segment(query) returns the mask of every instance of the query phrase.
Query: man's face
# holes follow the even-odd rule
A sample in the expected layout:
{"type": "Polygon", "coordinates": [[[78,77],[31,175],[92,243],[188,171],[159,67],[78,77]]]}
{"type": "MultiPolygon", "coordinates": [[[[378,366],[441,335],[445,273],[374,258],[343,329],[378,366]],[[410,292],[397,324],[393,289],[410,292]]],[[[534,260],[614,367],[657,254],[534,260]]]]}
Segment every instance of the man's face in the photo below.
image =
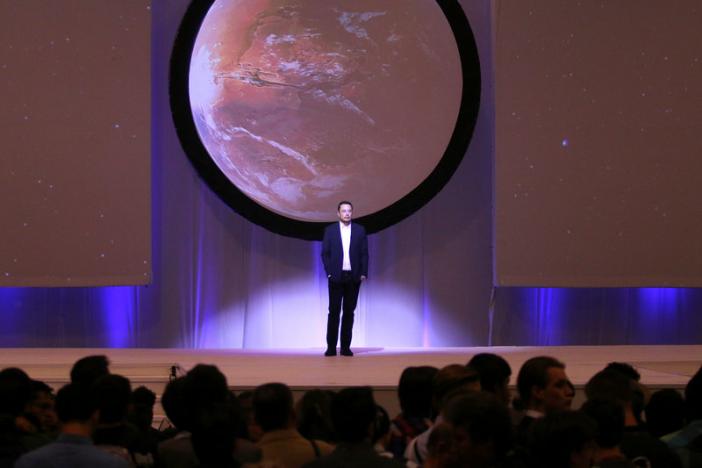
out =
{"type": "Polygon", "coordinates": [[[339,218],[343,223],[347,224],[351,221],[353,209],[351,205],[347,204],[342,204],[339,208],[338,213],[337,213],[339,218]]]}
{"type": "Polygon", "coordinates": [[[574,395],[573,389],[569,381],[564,369],[556,367],[550,367],[547,371],[547,385],[542,389],[537,389],[537,398],[542,401],[544,413],[549,413],[555,411],[562,411],[570,409],[574,395]]]}

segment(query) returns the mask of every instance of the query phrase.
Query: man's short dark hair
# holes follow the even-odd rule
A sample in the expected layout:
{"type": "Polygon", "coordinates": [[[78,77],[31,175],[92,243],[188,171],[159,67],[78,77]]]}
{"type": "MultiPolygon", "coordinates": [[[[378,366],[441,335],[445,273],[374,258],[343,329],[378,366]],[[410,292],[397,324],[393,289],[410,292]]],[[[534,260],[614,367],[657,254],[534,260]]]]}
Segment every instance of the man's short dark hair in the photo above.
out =
{"type": "Polygon", "coordinates": [[[500,356],[492,353],[480,353],[472,357],[468,364],[477,371],[480,377],[481,389],[491,393],[496,393],[504,384],[506,380],[510,377],[512,372],[510,367],[506,360],[500,356]]]}
{"type": "Polygon", "coordinates": [[[622,442],[624,436],[625,420],[624,409],[618,402],[610,398],[599,397],[586,401],[581,408],[581,411],[592,419],[597,424],[597,430],[596,441],[599,447],[609,449],[616,447],[622,442]]]}
{"type": "Polygon", "coordinates": [[[520,369],[517,379],[517,388],[522,405],[528,405],[531,399],[531,392],[533,387],[544,388],[548,385],[548,370],[551,368],[565,369],[565,364],[555,358],[548,356],[538,356],[530,359],[525,362],[520,369]]]}
{"type": "Polygon", "coordinates": [[[435,367],[429,366],[420,366],[416,367],[408,367],[404,369],[400,377],[398,388],[398,397],[402,411],[405,416],[426,417],[430,417],[432,410],[432,389],[433,379],[439,370],[435,367]]]}
{"type": "Polygon", "coordinates": [[[614,361],[616,362],[611,362],[606,366],[604,370],[610,370],[619,372],[623,374],[634,381],[639,382],[641,378],[640,374],[631,364],[623,362],[618,362],[614,361]]]}
{"type": "Polygon", "coordinates": [[[156,395],[153,391],[148,388],[144,386],[140,386],[133,390],[131,396],[131,402],[135,405],[139,405],[147,407],[153,407],[156,401],[156,395]]]}
{"type": "Polygon", "coordinates": [[[269,383],[260,386],[255,389],[252,400],[254,412],[254,418],[264,432],[288,428],[289,420],[293,410],[293,396],[291,390],[287,385],[280,383],[269,383]]]}
{"type": "Polygon", "coordinates": [[[373,398],[372,388],[368,387],[351,387],[343,389],[333,396],[331,410],[332,419],[337,437],[339,442],[344,442],[357,443],[371,437],[369,429],[375,418],[376,414],[376,404],[373,398]]]}
{"type": "Polygon", "coordinates": [[[104,355],[91,355],[80,359],[74,363],[70,372],[70,378],[72,383],[76,383],[88,386],[92,385],[98,378],[109,374],[109,359],[104,355]]]}
{"type": "Polygon", "coordinates": [[[96,410],[95,400],[92,396],[90,391],[86,386],[75,383],[69,383],[61,388],[57,393],[55,403],[55,407],[58,418],[62,423],[75,422],[84,422],[88,421],[96,410]]]}
{"type": "Polygon", "coordinates": [[[603,370],[594,375],[587,383],[585,387],[585,392],[588,399],[601,398],[608,398],[613,399],[622,405],[624,405],[632,402],[633,398],[632,380],[624,374],[620,372],[612,370],[603,370]]]}
{"type": "Polygon", "coordinates": [[[161,398],[161,404],[167,417],[174,426],[179,430],[189,430],[191,426],[188,422],[184,391],[185,381],[185,377],[178,377],[167,384],[161,398]]]}
{"type": "Polygon", "coordinates": [[[352,210],[353,210],[353,205],[350,201],[344,200],[339,202],[337,207],[337,211],[340,211],[341,206],[346,204],[347,205],[351,206],[352,210]]]}
{"type": "Polygon", "coordinates": [[[32,388],[32,380],[24,371],[18,368],[5,368],[0,373],[0,414],[17,416],[23,413],[25,406],[29,401],[32,388]]]}
{"type": "Polygon", "coordinates": [[[458,395],[448,400],[444,412],[445,421],[469,435],[471,443],[493,446],[495,461],[502,459],[512,447],[512,425],[509,410],[492,394],[485,392],[471,392],[458,395]]]}
{"type": "Polygon", "coordinates": [[[458,364],[453,364],[444,367],[437,372],[433,380],[433,398],[436,411],[440,412],[449,395],[453,396],[456,391],[461,391],[461,388],[473,383],[479,383],[479,375],[477,371],[471,367],[458,364]]]}
{"type": "Polygon", "coordinates": [[[91,391],[94,395],[99,411],[100,422],[107,424],[119,423],[126,420],[131,394],[131,385],[129,380],[125,377],[115,374],[110,374],[99,378],[91,387],[91,391]]]}

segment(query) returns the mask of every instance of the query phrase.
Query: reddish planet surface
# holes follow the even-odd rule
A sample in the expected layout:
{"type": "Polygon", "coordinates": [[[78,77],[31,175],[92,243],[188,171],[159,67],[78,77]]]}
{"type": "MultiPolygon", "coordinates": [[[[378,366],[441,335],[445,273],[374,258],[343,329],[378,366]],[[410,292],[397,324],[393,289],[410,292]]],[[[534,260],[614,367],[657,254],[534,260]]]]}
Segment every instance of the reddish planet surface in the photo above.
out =
{"type": "Polygon", "coordinates": [[[356,217],[376,212],[397,201],[422,182],[439,163],[452,134],[460,106],[462,82],[459,54],[452,31],[438,4],[428,0],[215,0],[203,22],[193,49],[189,79],[190,102],[199,136],[215,163],[233,184],[258,204],[287,217],[305,221],[334,221],[337,203],[341,199],[353,200],[356,217]]]}

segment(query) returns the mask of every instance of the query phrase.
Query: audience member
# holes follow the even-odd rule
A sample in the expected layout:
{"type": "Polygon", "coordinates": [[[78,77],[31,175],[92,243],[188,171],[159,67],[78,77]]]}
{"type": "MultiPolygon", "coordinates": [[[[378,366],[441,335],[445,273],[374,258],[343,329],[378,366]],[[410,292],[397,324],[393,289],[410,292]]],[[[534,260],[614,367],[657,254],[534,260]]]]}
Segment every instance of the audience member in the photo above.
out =
{"type": "Polygon", "coordinates": [[[624,412],[622,406],[612,399],[598,397],[587,401],[580,410],[596,423],[597,430],[595,440],[597,447],[594,454],[594,465],[600,468],[634,468],[634,464],[628,460],[620,448],[624,435],[624,412]]]}
{"type": "Polygon", "coordinates": [[[56,409],[61,425],[61,432],[56,441],[23,455],[15,464],[15,468],[41,468],[45,467],[76,468],[91,468],[95,467],[114,468],[127,467],[131,465],[124,459],[99,449],[92,444],[91,437],[97,418],[97,409],[93,402],[94,400],[85,386],[72,383],[65,386],[58,391],[56,398],[56,409]]]}
{"type": "Polygon", "coordinates": [[[486,468],[504,466],[508,454],[512,448],[512,426],[509,412],[503,401],[493,394],[485,392],[472,392],[470,393],[460,393],[449,399],[443,412],[445,422],[453,428],[453,438],[452,451],[456,462],[451,466],[468,466],[472,468],[486,468]]]}
{"type": "Polygon", "coordinates": [[[24,415],[24,411],[27,404],[31,390],[31,380],[25,372],[17,368],[7,368],[0,371],[0,467],[11,467],[16,459],[23,453],[31,449],[34,445],[30,440],[37,429],[24,415]]]}
{"type": "MultiPolygon", "coordinates": [[[[446,366],[438,371],[433,379],[432,388],[432,398],[433,412],[438,415],[435,419],[435,425],[444,421],[441,412],[448,399],[460,393],[480,391],[480,385],[479,376],[476,370],[470,367],[456,364],[446,366]]],[[[427,445],[432,430],[432,426],[409,442],[404,454],[404,458],[413,463],[421,465],[428,455],[427,445]]]]}
{"type": "Polygon", "coordinates": [[[161,404],[168,419],[177,431],[173,437],[158,444],[157,458],[159,465],[168,468],[193,468],[199,465],[192,443],[191,432],[191,426],[187,422],[187,413],[184,389],[185,385],[185,377],[178,377],[168,383],[161,397],[161,404]]]}
{"type": "Polygon", "coordinates": [[[37,380],[31,380],[31,391],[25,410],[27,417],[31,419],[32,423],[37,426],[40,432],[51,438],[53,438],[58,432],[58,418],[55,409],[55,399],[52,388],[45,383],[37,380]]]}
{"type": "Polygon", "coordinates": [[[297,422],[297,428],[301,435],[307,439],[312,440],[320,440],[330,443],[334,443],[336,439],[331,418],[331,402],[335,393],[328,390],[314,389],[306,392],[298,402],[296,406],[297,422]]]}
{"type": "Polygon", "coordinates": [[[506,360],[500,356],[490,353],[482,353],[474,355],[467,365],[471,367],[477,371],[480,377],[480,385],[482,390],[494,394],[505,406],[509,406],[511,399],[511,394],[508,387],[512,372],[510,367],[506,360]]]}
{"type": "Polygon", "coordinates": [[[332,446],[320,440],[306,439],[297,431],[295,424],[295,415],[293,407],[293,396],[289,387],[281,383],[267,383],[256,388],[253,395],[253,406],[255,419],[264,433],[257,444],[263,454],[263,461],[277,463],[289,468],[297,468],[319,457],[330,454],[334,450],[332,446]]]}
{"type": "MultiPolygon", "coordinates": [[[[137,466],[136,449],[139,444],[139,433],[137,428],[127,422],[128,409],[131,395],[131,384],[127,378],[116,374],[108,374],[98,378],[92,385],[91,390],[96,400],[98,411],[98,422],[93,433],[93,441],[98,448],[120,456],[137,466]]],[[[153,459],[150,463],[145,464],[153,464],[153,459]]]]}
{"type": "Polygon", "coordinates": [[[135,456],[142,460],[139,464],[145,464],[150,455],[152,460],[156,458],[158,443],[165,438],[164,433],[158,430],[153,427],[154,407],[156,400],[156,394],[152,391],[144,386],[140,386],[132,391],[127,421],[138,431],[138,443],[134,448],[135,452],[135,456]]]}
{"type": "Polygon", "coordinates": [[[632,407],[633,395],[634,391],[631,378],[617,371],[611,370],[603,370],[594,375],[586,384],[585,389],[587,400],[601,398],[612,399],[621,406],[624,412],[624,436],[620,446],[622,451],[628,459],[635,460],[642,457],[649,460],[653,468],[660,467],[679,467],[679,460],[665,444],[650,434],[645,427],[639,424],[632,407]]]}
{"type": "Polygon", "coordinates": [[[374,435],[374,427],[373,423],[376,417],[376,404],[370,387],[354,387],[343,389],[335,395],[332,401],[331,413],[338,444],[332,453],[317,459],[304,466],[311,468],[325,468],[366,467],[370,468],[381,467],[400,467],[405,466],[398,461],[380,456],[373,448],[371,441],[374,435]]]}
{"type": "Polygon", "coordinates": [[[432,391],[433,379],[439,370],[431,365],[405,368],[400,377],[398,388],[398,396],[401,409],[401,413],[394,418],[391,423],[391,434],[388,448],[396,458],[400,459],[404,457],[405,450],[410,441],[431,427],[432,423],[431,417],[433,412],[432,405],[432,391]]]}
{"type": "Polygon", "coordinates": [[[255,443],[259,441],[263,433],[260,427],[255,420],[253,406],[253,391],[246,390],[237,395],[237,400],[238,400],[243,422],[243,433],[245,438],[255,443]]]}
{"type": "Polygon", "coordinates": [[[193,414],[192,431],[192,442],[195,454],[198,460],[200,468],[238,468],[241,464],[235,455],[237,451],[236,442],[240,416],[234,404],[234,398],[227,398],[222,402],[215,402],[207,406],[201,406],[197,414],[193,414]]]}
{"type": "Polygon", "coordinates": [[[109,361],[107,357],[103,355],[91,355],[80,359],[74,364],[70,372],[70,378],[72,383],[75,383],[89,387],[98,379],[101,377],[109,374],[109,361]]]}
{"type": "Polygon", "coordinates": [[[686,416],[687,425],[679,431],[664,437],[663,439],[672,450],[680,457],[683,467],[689,468],[702,466],[702,367],[701,367],[686,385],[685,392],[686,416]]]}
{"type": "Polygon", "coordinates": [[[591,468],[596,449],[595,438],[597,429],[594,421],[584,414],[578,411],[550,411],[545,416],[534,421],[530,436],[530,457],[532,466],[540,468],[591,468]]]}
{"type": "Polygon", "coordinates": [[[648,390],[641,382],[641,375],[631,364],[623,362],[610,362],[605,368],[604,370],[609,370],[616,371],[626,376],[631,380],[633,393],[632,398],[632,407],[633,413],[638,422],[639,426],[644,424],[643,413],[645,407],[650,396],[648,390]]]}
{"type": "Polygon", "coordinates": [[[518,444],[524,445],[528,439],[531,426],[535,420],[539,419],[552,412],[559,412],[569,410],[574,396],[574,389],[565,372],[565,364],[552,357],[546,356],[539,356],[527,360],[520,369],[517,379],[517,388],[520,400],[525,410],[525,414],[517,426],[515,435],[518,444]]]}
{"type": "MultiPolygon", "coordinates": [[[[229,389],[226,378],[222,372],[214,365],[198,364],[186,373],[183,389],[183,395],[185,402],[185,428],[191,431],[194,445],[195,427],[201,427],[208,431],[213,426],[234,424],[236,437],[232,444],[234,448],[234,459],[241,464],[260,461],[262,451],[250,441],[242,437],[241,429],[243,425],[237,399],[229,389]],[[213,413],[214,406],[231,409],[227,417],[237,417],[237,421],[218,420],[213,413]],[[200,419],[203,415],[207,415],[206,424],[201,424],[200,419]]],[[[219,441],[220,447],[224,445],[224,441],[219,441]]]]}
{"type": "Polygon", "coordinates": [[[685,401],[681,393],[674,389],[663,389],[652,394],[645,409],[646,423],[646,427],[653,437],[659,438],[678,431],[684,427],[685,423],[685,401]]]}
{"type": "Polygon", "coordinates": [[[395,458],[394,454],[388,450],[391,435],[390,426],[390,420],[387,412],[381,405],[376,405],[376,416],[374,422],[372,443],[376,452],[380,455],[387,458],[395,458]]]}

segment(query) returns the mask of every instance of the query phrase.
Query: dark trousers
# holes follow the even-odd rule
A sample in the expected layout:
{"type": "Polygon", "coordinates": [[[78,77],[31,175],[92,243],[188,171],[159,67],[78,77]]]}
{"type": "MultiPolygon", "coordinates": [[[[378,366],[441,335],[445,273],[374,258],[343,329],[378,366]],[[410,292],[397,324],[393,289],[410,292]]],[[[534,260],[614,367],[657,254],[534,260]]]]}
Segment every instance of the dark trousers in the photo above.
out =
{"type": "Polygon", "coordinates": [[[352,337],[352,330],[354,319],[354,311],[356,306],[361,283],[353,280],[351,272],[343,272],[341,282],[328,281],[329,299],[329,309],[326,340],[328,349],[335,349],[339,335],[340,314],[343,307],[343,315],[341,318],[341,329],[340,346],[342,350],[350,348],[352,337]]]}

